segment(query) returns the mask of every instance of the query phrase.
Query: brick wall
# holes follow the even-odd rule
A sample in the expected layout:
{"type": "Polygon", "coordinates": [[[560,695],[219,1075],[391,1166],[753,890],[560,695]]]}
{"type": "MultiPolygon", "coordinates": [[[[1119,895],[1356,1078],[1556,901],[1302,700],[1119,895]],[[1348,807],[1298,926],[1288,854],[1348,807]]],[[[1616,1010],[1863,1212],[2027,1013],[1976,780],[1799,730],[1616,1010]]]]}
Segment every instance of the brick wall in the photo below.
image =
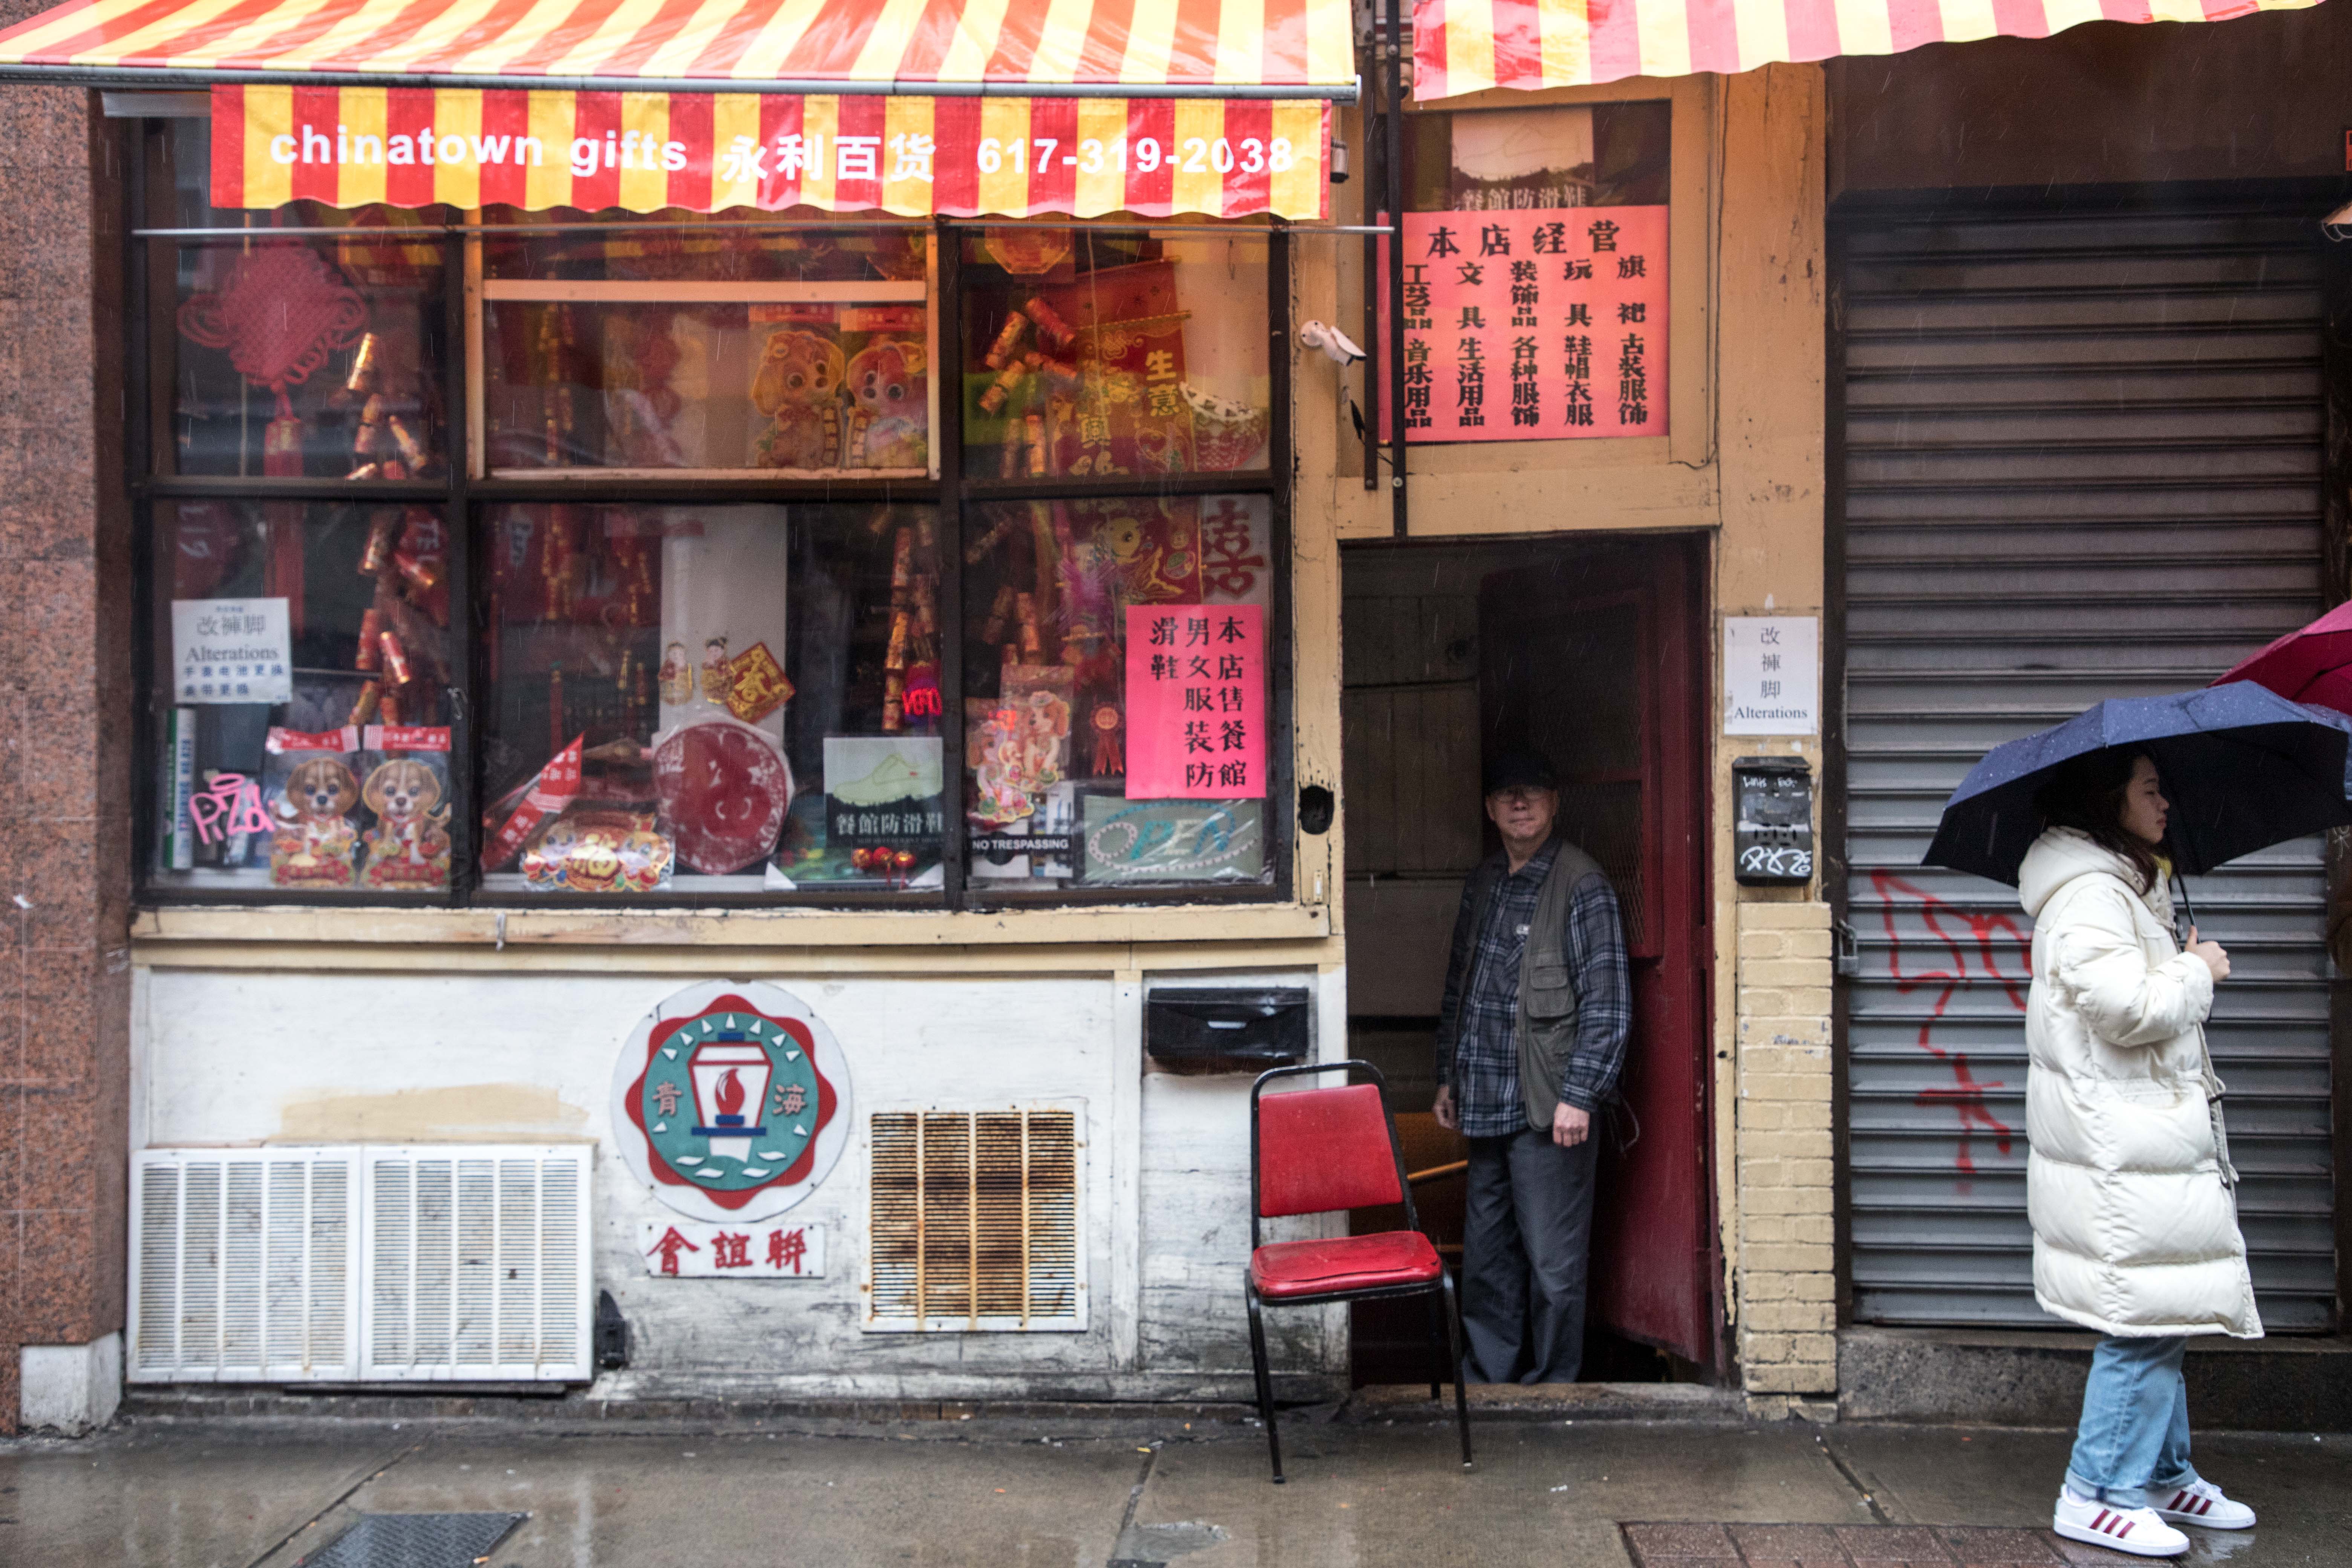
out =
{"type": "Polygon", "coordinates": [[[1738,1357],[1751,1394],[1832,1394],[1835,1384],[1831,912],[1820,902],[1742,901],[1737,907],[1738,1038],[1735,1142],[1737,1215],[1734,1292],[1738,1357]]]}
{"type": "MultiPolygon", "coordinates": [[[[100,353],[96,331],[111,332],[121,312],[93,303],[111,294],[119,241],[109,214],[95,213],[92,185],[119,190],[120,172],[93,133],[94,97],[78,90],[0,85],[0,1432],[16,1426],[20,1346],[83,1344],[121,1328],[124,1300],[130,780],[128,548],[121,495],[119,345],[100,353]]],[[[15,23],[39,4],[0,5],[0,22],[15,23]]]]}

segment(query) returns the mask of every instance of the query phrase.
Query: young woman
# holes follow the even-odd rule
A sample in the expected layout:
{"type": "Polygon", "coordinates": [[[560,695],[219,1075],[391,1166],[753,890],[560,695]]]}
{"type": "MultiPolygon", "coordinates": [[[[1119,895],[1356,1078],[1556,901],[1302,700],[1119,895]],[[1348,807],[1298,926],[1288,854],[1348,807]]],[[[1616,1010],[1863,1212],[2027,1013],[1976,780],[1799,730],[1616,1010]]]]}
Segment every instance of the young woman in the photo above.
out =
{"type": "Polygon", "coordinates": [[[2069,763],[2036,796],[2047,826],[2021,863],[2021,901],[2035,923],[2028,1021],[2028,1193],[2037,1300],[2050,1313],[2098,1331],[2077,1437],[2053,1522],[2059,1535],[2145,1556],[2180,1555],[2190,1542],[2173,1524],[2242,1530],[2255,1523],[2254,1510],[2228,1498],[2192,1468],[2182,1363],[2189,1335],[2222,1333],[2251,1339],[2262,1334],[2233,1203],[2234,1182],[2202,1026],[2231,963],[2221,947],[2191,931],[2186,952],[2176,940],[2163,850],[2168,808],[2150,758],[2110,750],[2069,763]]]}

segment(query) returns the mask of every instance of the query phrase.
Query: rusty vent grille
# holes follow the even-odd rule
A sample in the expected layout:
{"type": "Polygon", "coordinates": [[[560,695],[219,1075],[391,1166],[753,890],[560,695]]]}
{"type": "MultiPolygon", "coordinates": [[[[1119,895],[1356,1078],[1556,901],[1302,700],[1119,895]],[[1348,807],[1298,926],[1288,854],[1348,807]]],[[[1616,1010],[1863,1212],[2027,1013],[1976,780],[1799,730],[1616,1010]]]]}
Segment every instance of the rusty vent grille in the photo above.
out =
{"type": "Polygon", "coordinates": [[[1085,1327],[1084,1286],[1079,1268],[1079,1157],[1075,1110],[1016,1110],[981,1111],[883,1112],[871,1116],[871,1270],[868,1328],[875,1331],[1075,1331],[1085,1327]]]}

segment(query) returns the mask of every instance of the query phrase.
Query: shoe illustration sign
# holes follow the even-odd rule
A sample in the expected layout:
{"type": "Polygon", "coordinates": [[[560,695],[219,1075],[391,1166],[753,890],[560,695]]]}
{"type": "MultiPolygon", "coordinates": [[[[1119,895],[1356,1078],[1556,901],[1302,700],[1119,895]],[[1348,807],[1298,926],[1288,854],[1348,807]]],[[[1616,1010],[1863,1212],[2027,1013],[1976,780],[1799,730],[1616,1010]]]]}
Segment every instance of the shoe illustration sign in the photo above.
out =
{"type": "Polygon", "coordinates": [[[625,1162],[662,1204],[688,1217],[711,1221],[754,1222],[791,1209],[826,1177],[848,1141],[850,1081],[841,1050],[823,1021],[787,991],[761,983],[709,982],[677,993],[658,1005],[631,1033],[614,1072],[613,1125],[625,1162]]]}

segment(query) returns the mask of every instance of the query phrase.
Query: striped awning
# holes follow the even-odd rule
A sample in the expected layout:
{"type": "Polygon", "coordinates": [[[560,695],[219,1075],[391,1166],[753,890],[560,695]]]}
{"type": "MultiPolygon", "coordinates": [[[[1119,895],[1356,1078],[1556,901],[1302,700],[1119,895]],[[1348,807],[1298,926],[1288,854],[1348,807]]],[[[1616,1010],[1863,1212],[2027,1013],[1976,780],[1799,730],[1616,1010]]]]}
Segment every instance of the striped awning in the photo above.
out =
{"type": "Polygon", "coordinates": [[[342,85],[501,87],[792,93],[1353,100],[1356,79],[1349,0],[74,0],[0,33],[0,77],[61,76],[128,86],[328,79],[342,85]]]}
{"type": "Polygon", "coordinates": [[[1890,55],[1929,43],[1969,41],[2000,36],[2040,38],[2084,22],[2219,21],[2265,11],[2306,8],[2319,0],[1413,0],[1413,95],[1423,102],[1496,88],[1531,89],[1603,83],[1631,77],[1743,72],[1769,63],[1815,61],[1843,55],[1890,55]]]}

